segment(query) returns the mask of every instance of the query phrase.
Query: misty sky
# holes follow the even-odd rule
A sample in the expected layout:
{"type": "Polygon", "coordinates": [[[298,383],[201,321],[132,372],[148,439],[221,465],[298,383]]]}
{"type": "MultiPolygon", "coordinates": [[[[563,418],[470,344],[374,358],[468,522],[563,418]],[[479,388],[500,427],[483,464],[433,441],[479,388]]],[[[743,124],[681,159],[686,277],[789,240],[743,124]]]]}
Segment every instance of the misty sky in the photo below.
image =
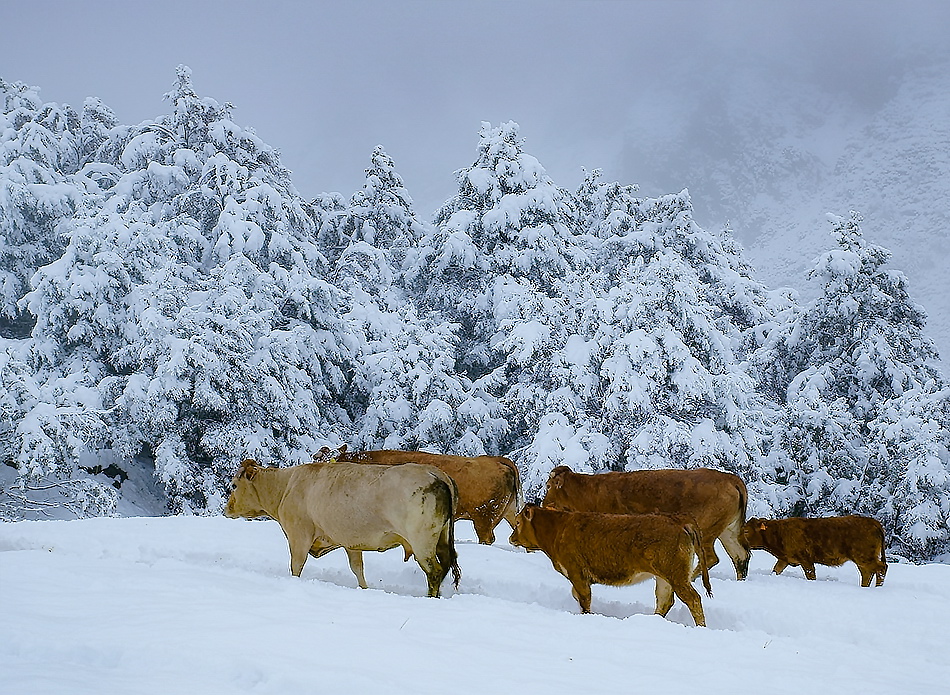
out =
{"type": "Polygon", "coordinates": [[[289,2],[165,0],[153,2],[87,0],[80,2],[0,0],[0,77],[41,87],[41,98],[80,107],[86,96],[99,96],[124,123],[135,124],[169,112],[161,96],[171,88],[178,63],[190,66],[198,94],[235,104],[234,119],[278,149],[299,190],[307,199],[327,190],[349,195],[361,185],[372,147],[381,143],[394,160],[424,217],[454,192],[454,170],[472,164],[480,122],[518,121],[527,146],[560,185],[573,189],[582,179],[582,168],[603,168],[606,178],[632,184],[654,179],[677,189],[695,185],[676,172],[640,171],[628,140],[646,137],[692,107],[698,91],[713,91],[743,71],[755,70],[776,84],[813,85],[817,94],[844,94],[857,108],[872,107],[887,96],[896,69],[948,41],[950,1],[796,0],[713,2],[662,0],[646,2],[545,0],[289,2]]]}

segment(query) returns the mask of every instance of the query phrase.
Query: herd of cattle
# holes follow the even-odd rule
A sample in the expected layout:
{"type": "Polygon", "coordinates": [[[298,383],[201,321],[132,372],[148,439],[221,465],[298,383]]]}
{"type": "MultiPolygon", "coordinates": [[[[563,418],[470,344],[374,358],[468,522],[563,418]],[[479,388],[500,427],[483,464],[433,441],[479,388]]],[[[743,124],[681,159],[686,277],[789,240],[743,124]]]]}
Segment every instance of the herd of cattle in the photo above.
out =
{"type": "Polygon", "coordinates": [[[746,579],[752,549],[764,549],[778,559],[772,571],[779,574],[789,565],[802,567],[807,579],[815,580],[815,564],[837,566],[852,560],[860,570],[862,586],[882,585],[887,570],[884,532],[878,520],[862,516],[782,520],[746,519],[747,490],[739,476],[711,469],[638,471],[580,474],[560,465],[551,472],[541,504],[521,504],[520,476],[514,463],[505,457],[465,457],[401,451],[347,451],[345,446],[333,451],[325,447],[313,456],[313,463],[286,468],[263,467],[249,459],[242,462],[224,513],[229,518],[269,517],[278,521],[289,543],[291,574],[299,577],[308,556],[319,557],[342,546],[360,587],[366,588],[361,552],[403,548],[407,562],[413,556],[428,579],[428,596],[437,597],[450,570],[457,588],[461,576],[454,540],[454,520],[471,519],[480,544],[494,543],[494,529],[504,518],[512,528],[511,544],[545,552],[556,570],[568,579],[583,613],[590,612],[591,584],[628,585],[655,577],[656,613],[665,616],[673,605],[674,595],[687,605],[697,626],[705,625],[702,601],[692,582],[700,576],[707,595],[712,596],[708,570],[719,562],[714,546],[717,538],[732,561],[738,580],[746,579]]]}

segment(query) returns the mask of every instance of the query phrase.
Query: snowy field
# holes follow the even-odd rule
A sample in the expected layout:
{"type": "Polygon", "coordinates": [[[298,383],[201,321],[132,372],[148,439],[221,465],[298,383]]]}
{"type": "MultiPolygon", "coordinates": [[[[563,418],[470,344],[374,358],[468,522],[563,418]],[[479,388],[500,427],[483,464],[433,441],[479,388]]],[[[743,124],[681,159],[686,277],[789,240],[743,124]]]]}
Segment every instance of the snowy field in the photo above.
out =
{"type": "Polygon", "coordinates": [[[593,615],[580,615],[567,583],[541,553],[526,553],[507,544],[508,527],[502,523],[495,546],[477,546],[470,523],[457,524],[462,582],[457,592],[446,581],[443,599],[426,599],[424,577],[413,561],[403,564],[401,550],[364,554],[369,590],[359,590],[341,549],[308,563],[300,580],[289,576],[287,545],[276,522],[199,517],[165,517],[5,523],[0,528],[0,689],[11,695],[104,695],[250,693],[544,693],[548,695],[591,693],[862,693],[950,693],[950,565],[891,565],[884,587],[861,589],[856,567],[818,568],[818,582],[805,582],[800,569],[789,568],[783,576],[771,576],[772,556],[756,551],[748,582],[737,583],[722,562],[712,573],[714,598],[702,598],[709,628],[695,628],[684,605],[677,601],[668,620],[653,615],[653,581],[622,589],[594,586],[593,615]]]}

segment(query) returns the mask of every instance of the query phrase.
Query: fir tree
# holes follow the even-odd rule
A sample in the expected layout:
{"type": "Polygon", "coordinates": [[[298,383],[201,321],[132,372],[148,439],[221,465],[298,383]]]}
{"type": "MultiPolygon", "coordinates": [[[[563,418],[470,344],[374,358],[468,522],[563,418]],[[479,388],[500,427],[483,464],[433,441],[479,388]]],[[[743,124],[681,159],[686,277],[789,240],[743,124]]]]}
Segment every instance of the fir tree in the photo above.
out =
{"type": "Polygon", "coordinates": [[[892,542],[892,552],[914,561],[926,561],[950,556],[950,390],[945,386],[937,390],[916,388],[888,401],[880,408],[878,417],[869,424],[868,466],[860,482],[863,492],[859,510],[881,520],[892,542]]]}
{"type": "Polygon", "coordinates": [[[401,267],[408,249],[417,246],[429,227],[419,219],[414,211],[412,199],[401,177],[395,169],[395,164],[382,146],[376,146],[371,154],[371,166],[365,170],[366,178],[364,186],[351,197],[347,224],[344,224],[344,232],[351,241],[361,240],[387,252],[392,265],[397,268],[401,267]]]}
{"type": "Polygon", "coordinates": [[[41,102],[35,89],[20,83],[9,84],[0,78],[0,99],[4,105],[0,117],[0,336],[25,337],[32,328],[32,321],[18,303],[29,289],[29,280],[36,270],[58,256],[65,247],[58,226],[74,213],[81,200],[82,188],[71,180],[78,167],[79,117],[71,107],[41,102]]]}
{"type": "Polygon", "coordinates": [[[410,286],[419,292],[423,306],[437,311],[459,326],[459,358],[456,369],[472,381],[473,388],[500,401],[507,426],[486,448],[493,453],[514,453],[524,472],[546,465],[531,463],[539,456],[530,446],[541,423],[557,417],[575,398],[564,390],[568,369],[556,368],[556,355],[571,334],[564,320],[572,309],[573,292],[584,292],[575,281],[578,269],[586,263],[586,256],[575,235],[576,217],[572,196],[555,184],[535,157],[525,152],[518,126],[511,121],[495,128],[483,123],[475,163],[457,173],[459,192],[437,212],[435,230],[408,261],[410,286]]]}
{"type": "MultiPolygon", "coordinates": [[[[906,276],[887,267],[890,252],[863,239],[859,216],[853,212],[849,218],[829,216],[839,247],[820,256],[809,277],[822,283],[822,294],[772,330],[756,358],[765,392],[784,396],[785,410],[775,426],[767,472],[781,488],[775,511],[786,514],[807,515],[840,514],[859,509],[880,518],[887,501],[906,478],[893,470],[905,464],[881,456],[884,451],[895,451],[905,434],[886,443],[884,431],[896,432],[880,423],[880,417],[893,419],[894,409],[905,395],[936,392],[943,384],[935,364],[937,355],[932,342],[924,336],[925,314],[909,297],[906,276]],[[869,448],[870,438],[878,440],[869,448]]],[[[888,523],[888,533],[901,533],[894,523],[888,523]]]]}
{"type": "Polygon", "coordinates": [[[654,199],[635,197],[636,188],[597,183],[595,171],[578,193],[586,212],[599,273],[597,280],[600,318],[593,332],[604,404],[598,428],[611,442],[604,466],[612,468],[644,468],[709,466],[734,471],[753,483],[766,408],[742,359],[756,324],[773,312],[772,297],[752,277],[751,270],[728,233],[713,235],[694,223],[687,192],[654,199]]]}
{"type": "Polygon", "coordinates": [[[433,449],[448,453],[477,455],[486,453],[484,441],[496,439],[495,429],[500,427],[496,404],[478,391],[464,376],[455,374],[457,339],[453,325],[432,317],[421,317],[403,282],[403,265],[408,253],[428,229],[416,216],[410,197],[391,159],[380,146],[374,150],[363,188],[352,196],[349,207],[335,217],[341,236],[349,243],[340,255],[332,278],[347,294],[347,308],[343,318],[360,346],[357,375],[351,384],[358,400],[356,445],[364,448],[433,449]]]}
{"type": "MultiPolygon", "coordinates": [[[[459,192],[437,212],[435,232],[425,241],[418,258],[413,259],[411,278],[418,278],[426,305],[436,307],[461,326],[462,350],[460,366],[474,379],[485,375],[505,362],[505,356],[513,347],[499,345],[514,324],[546,316],[538,311],[549,309],[545,301],[558,295],[558,284],[570,271],[572,264],[580,260],[581,250],[573,238],[574,213],[570,194],[557,187],[535,157],[525,153],[517,124],[510,121],[494,129],[486,122],[481,128],[476,163],[458,172],[459,192]]],[[[539,343],[526,342],[521,350],[535,351],[545,347],[539,343]]]]}
{"type": "MultiPolygon", "coordinates": [[[[97,436],[74,437],[85,448],[109,447],[156,470],[174,509],[213,509],[220,504],[235,463],[244,455],[279,464],[304,459],[329,436],[350,426],[345,402],[355,345],[338,317],[341,294],[327,282],[328,265],[315,244],[316,231],[311,213],[296,194],[276,154],[251,131],[232,123],[229,106],[196,95],[187,68],[182,67],[169,98],[175,108],[170,115],[134,129],[113,128],[95,151],[116,154],[117,182],[91,193],[97,205],[82,205],[65,228],[69,242],[63,255],[38,273],[36,288],[28,295],[29,309],[38,318],[32,355],[44,385],[26,411],[57,413],[82,394],[97,436]]],[[[36,429],[26,419],[19,429],[21,467],[28,471],[43,461],[47,474],[67,476],[77,469],[77,457],[58,442],[64,428],[36,429]]]]}

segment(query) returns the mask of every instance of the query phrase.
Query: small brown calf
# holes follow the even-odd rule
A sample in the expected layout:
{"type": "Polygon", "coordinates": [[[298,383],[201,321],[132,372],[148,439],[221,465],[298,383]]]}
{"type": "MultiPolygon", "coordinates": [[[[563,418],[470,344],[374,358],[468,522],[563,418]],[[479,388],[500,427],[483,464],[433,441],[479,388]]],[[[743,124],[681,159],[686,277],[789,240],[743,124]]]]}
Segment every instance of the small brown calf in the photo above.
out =
{"type": "Polygon", "coordinates": [[[815,564],[838,566],[852,560],[860,570],[862,586],[869,587],[873,577],[877,586],[882,586],[887,569],[884,549],[885,541],[883,528],[877,520],[866,516],[850,515],[851,516],[816,518],[792,518],[777,520],[751,518],[744,524],[742,535],[753,549],[764,549],[778,559],[772,571],[778,575],[789,565],[802,567],[808,580],[816,580],[815,564]]]}
{"type": "Polygon", "coordinates": [[[550,559],[555,569],[571,582],[573,594],[583,613],[590,613],[592,583],[619,586],[634,584],[654,576],[656,583],[656,614],[666,616],[674,602],[674,594],[687,605],[697,626],[706,626],[700,595],[690,583],[696,554],[708,597],[712,595],[700,531],[689,518],[662,514],[626,515],[560,511],[527,504],[519,514],[510,543],[531,550],[542,550],[550,559]]]}

